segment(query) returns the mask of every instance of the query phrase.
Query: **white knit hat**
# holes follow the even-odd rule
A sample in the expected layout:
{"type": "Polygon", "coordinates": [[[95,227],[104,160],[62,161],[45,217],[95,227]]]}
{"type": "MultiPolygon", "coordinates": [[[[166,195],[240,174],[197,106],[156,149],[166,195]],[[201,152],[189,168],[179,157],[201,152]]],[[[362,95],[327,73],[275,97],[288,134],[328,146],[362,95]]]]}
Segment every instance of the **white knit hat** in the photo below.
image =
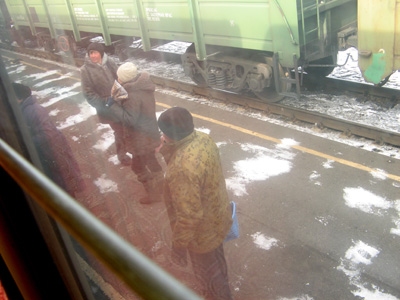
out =
{"type": "Polygon", "coordinates": [[[125,83],[132,80],[137,76],[138,72],[137,73],[137,68],[133,63],[129,62],[123,64],[118,68],[117,73],[118,79],[123,83],[125,83]]]}

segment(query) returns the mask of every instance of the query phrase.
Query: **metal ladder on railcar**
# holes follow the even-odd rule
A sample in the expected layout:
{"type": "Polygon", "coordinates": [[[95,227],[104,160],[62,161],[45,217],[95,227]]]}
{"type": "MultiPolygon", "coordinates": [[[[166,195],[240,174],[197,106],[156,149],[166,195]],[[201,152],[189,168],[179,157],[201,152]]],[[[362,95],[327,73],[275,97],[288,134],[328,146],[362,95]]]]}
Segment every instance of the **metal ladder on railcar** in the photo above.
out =
{"type": "MultiPolygon", "coordinates": [[[[321,39],[320,20],[320,16],[319,1],[321,0],[315,0],[315,13],[311,14],[316,16],[316,24],[317,24],[315,28],[313,28],[306,32],[305,25],[304,3],[304,0],[300,0],[301,16],[302,34],[304,51],[306,58],[307,56],[307,36],[308,36],[317,32],[319,42],[321,39]]],[[[309,6],[308,8],[312,7],[313,6],[309,6]]]]}

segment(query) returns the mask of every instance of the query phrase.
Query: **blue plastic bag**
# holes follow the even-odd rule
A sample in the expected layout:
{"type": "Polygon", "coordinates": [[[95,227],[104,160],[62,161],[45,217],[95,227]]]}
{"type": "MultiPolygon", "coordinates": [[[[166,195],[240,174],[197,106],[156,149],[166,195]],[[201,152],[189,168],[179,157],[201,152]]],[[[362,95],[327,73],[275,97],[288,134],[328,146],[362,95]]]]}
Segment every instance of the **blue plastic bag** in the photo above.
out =
{"type": "Polygon", "coordinates": [[[227,236],[224,241],[225,242],[235,239],[239,237],[239,225],[237,216],[236,211],[236,206],[235,202],[231,201],[230,204],[232,208],[232,216],[233,222],[229,232],[227,236]]]}

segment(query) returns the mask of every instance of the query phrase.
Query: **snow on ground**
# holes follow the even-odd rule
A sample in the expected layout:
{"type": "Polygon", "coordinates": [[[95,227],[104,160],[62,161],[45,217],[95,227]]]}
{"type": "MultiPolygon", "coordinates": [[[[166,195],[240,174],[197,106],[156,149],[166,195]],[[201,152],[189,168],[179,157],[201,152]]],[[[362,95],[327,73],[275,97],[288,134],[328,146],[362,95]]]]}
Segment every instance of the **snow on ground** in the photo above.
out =
{"type": "Polygon", "coordinates": [[[362,299],[375,300],[398,300],[398,298],[383,291],[378,287],[373,285],[371,288],[367,283],[362,283],[361,277],[362,269],[363,265],[370,265],[373,259],[379,255],[380,251],[372,246],[371,246],[361,241],[353,242],[354,245],[349,248],[346,252],[344,258],[341,258],[341,264],[336,268],[343,272],[348,278],[350,284],[355,288],[352,292],[354,296],[358,296],[362,299]]]}
{"type": "Polygon", "coordinates": [[[254,157],[234,162],[234,169],[235,173],[230,177],[226,178],[226,183],[228,188],[231,189],[236,196],[248,195],[246,188],[249,182],[256,181],[263,181],[273,176],[277,176],[281,174],[290,172],[292,166],[291,161],[295,157],[294,153],[281,147],[278,143],[274,149],[270,149],[251,144],[242,144],[241,147],[243,151],[254,155],[254,157]],[[265,169],[265,165],[270,166],[265,169]]]}
{"type": "Polygon", "coordinates": [[[278,245],[278,240],[274,238],[266,236],[263,234],[259,232],[256,233],[251,235],[251,236],[253,239],[254,245],[255,243],[257,247],[262,249],[265,250],[269,250],[273,247],[279,246],[278,245]]]}
{"type": "Polygon", "coordinates": [[[357,188],[346,188],[344,191],[344,198],[348,206],[352,208],[356,208],[366,213],[370,214],[374,214],[378,216],[383,216],[386,210],[392,207],[392,202],[385,199],[379,196],[375,195],[375,194],[360,187],[357,188]]]}

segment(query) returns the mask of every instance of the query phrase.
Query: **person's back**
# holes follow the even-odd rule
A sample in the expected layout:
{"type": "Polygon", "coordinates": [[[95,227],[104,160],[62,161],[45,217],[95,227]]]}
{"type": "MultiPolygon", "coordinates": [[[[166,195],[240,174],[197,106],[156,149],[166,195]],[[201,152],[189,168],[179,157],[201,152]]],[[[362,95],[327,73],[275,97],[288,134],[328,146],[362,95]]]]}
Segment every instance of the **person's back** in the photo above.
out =
{"type": "Polygon", "coordinates": [[[174,150],[168,162],[167,172],[165,178],[167,185],[173,190],[177,190],[184,196],[179,206],[188,207],[185,211],[187,212],[185,218],[181,216],[177,219],[175,226],[176,233],[182,225],[182,230],[187,230],[189,224],[193,224],[193,228],[196,228],[190,242],[185,246],[190,250],[199,253],[204,253],[212,250],[218,247],[224,239],[232,223],[229,211],[229,201],[219,156],[219,150],[209,135],[195,130],[192,134],[174,144],[174,150]],[[192,209],[198,205],[198,209],[192,209]],[[200,216],[197,212],[202,212],[200,216]]]}
{"type": "Polygon", "coordinates": [[[124,102],[123,107],[129,112],[131,116],[137,120],[135,124],[136,125],[134,129],[145,133],[150,137],[156,139],[158,144],[160,136],[157,123],[156,114],[156,107],[154,94],[155,90],[155,84],[151,81],[150,76],[146,71],[138,74],[137,80],[127,82],[124,86],[128,93],[128,101],[124,102]]]}
{"type": "Polygon", "coordinates": [[[118,104],[113,105],[122,106],[130,117],[131,127],[126,127],[124,131],[124,137],[127,151],[133,155],[132,159],[131,168],[143,185],[148,195],[139,200],[143,204],[161,200],[162,195],[163,175],[162,168],[155,155],[155,149],[159,145],[160,137],[156,117],[154,92],[155,86],[147,72],[138,73],[135,64],[128,62],[120,66],[117,71],[118,80],[116,81],[112,90],[112,96],[118,104]]]}
{"type": "Polygon", "coordinates": [[[72,150],[62,132],[58,130],[50,118],[47,112],[37,101],[35,96],[31,95],[31,91],[29,87],[17,83],[13,83],[13,87],[21,108],[24,119],[27,126],[43,167],[45,174],[72,195],[83,190],[85,186],[82,179],[79,167],[73,155],[72,150]]]}

